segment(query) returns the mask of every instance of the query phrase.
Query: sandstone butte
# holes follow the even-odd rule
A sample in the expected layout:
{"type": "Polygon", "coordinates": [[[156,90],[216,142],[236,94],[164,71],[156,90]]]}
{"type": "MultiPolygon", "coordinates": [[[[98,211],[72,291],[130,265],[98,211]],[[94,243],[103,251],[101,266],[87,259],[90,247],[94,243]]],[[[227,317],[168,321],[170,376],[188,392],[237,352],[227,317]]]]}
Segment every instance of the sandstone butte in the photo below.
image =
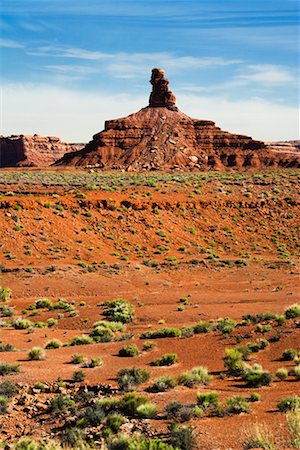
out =
{"type": "Polygon", "coordinates": [[[79,150],[84,145],[76,144],[69,144],[61,141],[59,137],[53,137],[34,135],[22,135],[13,135],[6,137],[0,135],[0,167],[44,167],[49,166],[59,159],[63,157],[67,152],[71,152],[75,150],[79,150]]]}
{"type": "Polygon", "coordinates": [[[114,169],[121,169],[129,171],[174,169],[193,170],[222,169],[228,167],[252,167],[256,168],[269,166],[300,167],[300,154],[297,148],[288,149],[284,148],[279,150],[262,142],[240,134],[234,134],[221,130],[213,121],[194,119],[179,111],[176,105],[176,97],[169,89],[169,80],[165,78],[164,71],[158,68],[153,68],[151,79],[152,89],[148,106],[124,118],[106,121],[104,130],[94,135],[92,140],[82,150],[67,154],[54,165],[67,165],[91,168],[114,169]]]}

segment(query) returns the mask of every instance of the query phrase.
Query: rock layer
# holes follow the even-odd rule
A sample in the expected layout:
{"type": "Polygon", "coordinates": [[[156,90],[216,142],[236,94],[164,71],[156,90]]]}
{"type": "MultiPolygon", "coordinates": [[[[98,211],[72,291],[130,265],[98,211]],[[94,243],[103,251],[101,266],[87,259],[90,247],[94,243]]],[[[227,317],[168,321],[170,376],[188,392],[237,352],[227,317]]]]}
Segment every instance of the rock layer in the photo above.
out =
{"type": "Polygon", "coordinates": [[[260,141],[254,140],[250,137],[223,131],[212,121],[194,119],[184,114],[175,106],[176,98],[168,87],[169,81],[165,78],[163,69],[154,68],[152,72],[151,83],[153,88],[149,101],[149,106],[127,117],[105,122],[105,129],[93,136],[93,140],[86,145],[81,151],[67,154],[56,165],[70,165],[88,167],[97,167],[105,169],[145,170],[174,169],[184,170],[213,168],[220,169],[227,167],[256,167],[274,165],[293,167],[300,167],[300,159],[298,155],[275,151],[260,141]]]}
{"type": "Polygon", "coordinates": [[[83,145],[63,143],[58,137],[45,137],[37,135],[12,135],[8,137],[0,136],[0,167],[32,166],[43,167],[51,165],[57,160],[63,157],[65,153],[81,149],[83,145]]]}

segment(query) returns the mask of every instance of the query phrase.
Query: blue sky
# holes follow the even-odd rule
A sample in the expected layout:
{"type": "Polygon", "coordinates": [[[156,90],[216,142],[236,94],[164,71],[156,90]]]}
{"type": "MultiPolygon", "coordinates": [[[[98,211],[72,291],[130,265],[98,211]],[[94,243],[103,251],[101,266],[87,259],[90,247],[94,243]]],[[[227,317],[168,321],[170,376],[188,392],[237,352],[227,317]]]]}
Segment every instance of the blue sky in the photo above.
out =
{"type": "Polygon", "coordinates": [[[248,134],[264,140],[295,139],[299,137],[299,91],[298,82],[299,50],[299,21],[298,0],[54,0],[0,0],[1,102],[2,115],[1,133],[5,135],[13,133],[56,135],[67,141],[85,142],[103,128],[104,120],[127,115],[147,105],[150,88],[149,80],[152,67],[163,67],[170,82],[170,87],[177,97],[177,104],[182,111],[193,117],[215,120],[219,126],[229,131],[248,134]]]}

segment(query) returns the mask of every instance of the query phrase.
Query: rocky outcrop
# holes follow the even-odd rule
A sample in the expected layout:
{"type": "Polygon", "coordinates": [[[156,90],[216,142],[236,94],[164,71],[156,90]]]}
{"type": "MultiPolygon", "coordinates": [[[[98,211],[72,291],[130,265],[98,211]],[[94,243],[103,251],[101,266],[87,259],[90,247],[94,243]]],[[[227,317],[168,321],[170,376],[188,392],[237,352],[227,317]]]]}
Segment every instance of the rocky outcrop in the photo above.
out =
{"type": "Polygon", "coordinates": [[[149,101],[149,105],[138,112],[122,118],[105,122],[105,130],[93,136],[93,140],[86,145],[81,151],[68,154],[58,161],[55,165],[70,165],[86,167],[97,167],[105,169],[146,170],[175,169],[187,170],[198,169],[204,170],[209,168],[220,169],[227,167],[255,167],[275,165],[293,167],[300,166],[300,158],[295,155],[275,152],[264,143],[243,135],[226,132],[217,127],[213,121],[194,119],[179,111],[175,104],[177,100],[168,87],[169,81],[165,78],[163,69],[154,68],[152,72],[151,83],[153,88],[149,101]]]}
{"type": "Polygon", "coordinates": [[[85,144],[68,144],[63,142],[57,137],[45,137],[37,135],[12,135],[8,137],[0,136],[0,167],[32,166],[43,167],[51,165],[57,160],[63,157],[65,153],[80,150],[85,144]]]}

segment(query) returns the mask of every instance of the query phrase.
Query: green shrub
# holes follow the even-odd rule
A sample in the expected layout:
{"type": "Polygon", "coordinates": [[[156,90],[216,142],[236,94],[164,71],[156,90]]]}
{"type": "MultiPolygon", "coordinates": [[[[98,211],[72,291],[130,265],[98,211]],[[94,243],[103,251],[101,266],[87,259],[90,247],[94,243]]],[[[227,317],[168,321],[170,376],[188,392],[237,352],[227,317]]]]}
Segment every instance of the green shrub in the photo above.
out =
{"type": "Polygon", "coordinates": [[[288,377],[288,370],[284,368],[280,368],[276,371],[276,375],[278,379],[282,381],[288,377]]]}
{"type": "Polygon", "coordinates": [[[213,391],[212,392],[202,393],[197,393],[197,403],[201,408],[205,410],[213,408],[216,408],[218,405],[218,393],[213,391]]]}
{"type": "Polygon", "coordinates": [[[243,354],[242,350],[225,348],[225,357],[223,358],[224,364],[224,365],[228,370],[229,374],[233,376],[239,376],[244,373],[245,368],[245,364],[243,360],[243,354]]]}
{"type": "Polygon", "coordinates": [[[77,424],[83,427],[95,427],[102,423],[105,417],[105,414],[101,405],[100,402],[96,402],[90,406],[80,415],[77,424]]]}
{"type": "Polygon", "coordinates": [[[73,413],[74,414],[76,410],[76,406],[74,400],[69,397],[71,396],[69,396],[61,394],[50,400],[50,408],[51,412],[52,412],[58,416],[63,416],[69,413],[73,413]]]}
{"type": "Polygon", "coordinates": [[[146,341],[143,346],[142,349],[142,351],[148,351],[152,349],[156,346],[156,343],[155,343],[151,341],[146,341]]]}
{"type": "Polygon", "coordinates": [[[45,353],[44,349],[43,349],[39,347],[34,347],[29,351],[28,356],[29,360],[42,360],[46,359],[45,353]]]}
{"type": "Polygon", "coordinates": [[[300,305],[298,304],[294,304],[290,306],[285,310],[285,315],[286,319],[288,319],[300,317],[300,305]]]}
{"type": "Polygon", "coordinates": [[[105,422],[105,426],[114,433],[114,434],[119,432],[120,428],[126,421],[126,420],[122,415],[117,413],[113,413],[108,415],[105,422]]]}
{"type": "Polygon", "coordinates": [[[73,355],[72,355],[71,359],[71,363],[74,364],[79,364],[83,363],[86,358],[83,355],[75,354],[73,355]]]}
{"type": "Polygon", "coordinates": [[[98,321],[93,324],[93,328],[96,328],[101,327],[110,329],[113,332],[124,331],[126,327],[123,322],[118,321],[120,322],[113,321],[109,321],[101,320],[103,321],[98,321]]]}
{"type": "Polygon", "coordinates": [[[150,364],[152,365],[155,366],[170,366],[176,363],[178,358],[177,359],[177,354],[173,353],[171,354],[165,354],[158,358],[154,361],[150,364]]]}
{"type": "Polygon", "coordinates": [[[138,417],[147,418],[151,418],[155,417],[157,413],[157,409],[156,405],[150,402],[147,402],[137,407],[136,412],[136,413],[138,417]]]}
{"type": "Polygon", "coordinates": [[[191,450],[196,447],[196,439],[193,428],[190,426],[184,426],[176,424],[171,424],[170,426],[171,440],[172,445],[179,448],[181,450],[191,450]]]}
{"type": "Polygon", "coordinates": [[[191,370],[183,373],[179,376],[179,384],[182,384],[188,387],[193,387],[199,385],[209,385],[212,379],[212,376],[208,374],[208,372],[207,368],[203,367],[196,367],[191,370]]]}
{"type": "Polygon", "coordinates": [[[297,409],[298,408],[300,408],[300,396],[299,396],[293,395],[295,396],[286,397],[282,398],[277,404],[278,410],[281,412],[285,412],[297,409]]]}
{"type": "Polygon", "coordinates": [[[259,387],[266,386],[270,385],[272,381],[272,377],[270,373],[267,371],[263,370],[262,366],[258,364],[253,364],[255,365],[251,366],[245,368],[245,372],[243,378],[246,382],[249,387],[259,387]]]}
{"type": "Polygon", "coordinates": [[[273,437],[269,431],[263,424],[256,424],[254,427],[246,432],[246,437],[244,442],[245,446],[244,445],[245,450],[253,449],[272,450],[277,450],[277,446],[275,445],[273,437]]]}
{"type": "Polygon", "coordinates": [[[80,382],[84,381],[85,377],[85,373],[83,371],[79,370],[80,371],[74,371],[73,376],[73,380],[76,382],[80,382]]]}
{"type": "Polygon", "coordinates": [[[7,380],[1,383],[0,384],[0,395],[3,396],[10,398],[14,396],[18,393],[20,389],[18,385],[7,380]]]}
{"type": "Polygon", "coordinates": [[[107,317],[109,321],[113,321],[117,322],[128,323],[132,322],[134,318],[134,307],[126,300],[120,298],[104,303],[105,308],[103,314],[103,315],[107,317]]]}
{"type": "Polygon", "coordinates": [[[220,331],[224,334],[229,334],[235,327],[237,323],[235,320],[228,317],[225,317],[225,318],[218,320],[217,324],[216,324],[215,328],[220,331]]]}
{"type": "Polygon", "coordinates": [[[45,346],[45,349],[57,349],[61,347],[62,345],[62,344],[59,340],[55,339],[52,340],[47,342],[45,346]]]}
{"type": "Polygon", "coordinates": [[[180,402],[176,401],[171,401],[166,407],[166,411],[168,418],[170,418],[176,421],[177,422],[184,422],[188,421],[194,417],[195,417],[195,408],[193,405],[189,405],[181,404],[180,402]]]}
{"type": "Polygon", "coordinates": [[[0,345],[0,352],[13,352],[17,351],[17,348],[10,344],[2,344],[4,345],[0,345]]]}
{"type": "Polygon", "coordinates": [[[293,448],[299,449],[300,447],[300,408],[297,408],[293,410],[288,412],[286,416],[290,433],[291,439],[291,441],[293,448]]]}
{"type": "Polygon", "coordinates": [[[9,288],[1,287],[0,285],[0,302],[5,302],[10,300],[12,292],[13,291],[9,288]]]}
{"type": "Polygon", "coordinates": [[[300,365],[298,365],[294,368],[293,373],[297,380],[300,380],[300,365]]]}
{"type": "Polygon", "coordinates": [[[251,402],[257,402],[261,400],[261,395],[257,393],[251,393],[249,400],[251,402]]]}
{"type": "Polygon", "coordinates": [[[149,390],[150,390],[153,392],[164,392],[171,389],[175,387],[177,383],[174,377],[166,375],[167,376],[162,376],[155,380],[153,384],[149,390]]]}
{"type": "Polygon", "coordinates": [[[49,328],[52,327],[57,324],[58,321],[57,320],[53,318],[49,318],[48,320],[47,318],[47,323],[49,328]]]}
{"type": "Polygon", "coordinates": [[[80,335],[82,336],[74,336],[72,340],[70,345],[72,346],[81,345],[87,345],[93,343],[93,339],[89,336],[85,335],[80,335]]]}
{"type": "Polygon", "coordinates": [[[148,440],[135,440],[129,444],[128,449],[126,450],[179,450],[178,446],[176,448],[171,445],[164,442],[158,439],[150,439],[148,440]]]}
{"type": "Polygon", "coordinates": [[[193,326],[194,335],[195,334],[208,333],[211,329],[211,324],[209,322],[205,321],[200,321],[200,322],[193,326]]]}
{"type": "Polygon", "coordinates": [[[121,411],[125,414],[132,417],[136,416],[138,407],[147,403],[148,402],[146,397],[135,393],[133,392],[130,392],[126,393],[121,401],[120,406],[121,411]]]}
{"type": "Polygon", "coordinates": [[[5,414],[7,411],[8,404],[10,400],[8,397],[1,395],[0,396],[0,414],[5,414]]]}
{"type": "Polygon", "coordinates": [[[165,327],[167,328],[164,328],[148,331],[141,334],[140,339],[154,339],[161,338],[180,337],[181,335],[181,330],[176,328],[171,328],[165,327]]]}
{"type": "Polygon", "coordinates": [[[284,351],[282,355],[282,359],[285,361],[292,361],[297,355],[297,350],[292,348],[291,348],[284,350],[284,351]]]}
{"type": "Polygon", "coordinates": [[[0,362],[0,376],[4,376],[13,373],[17,373],[20,371],[19,366],[18,364],[11,364],[4,362],[0,362]]]}
{"type": "Polygon", "coordinates": [[[135,389],[141,384],[149,380],[150,376],[150,372],[146,369],[137,368],[135,367],[131,367],[133,368],[128,368],[122,369],[118,372],[117,376],[117,380],[121,390],[127,391],[131,391],[135,389]]]}
{"type": "Polygon", "coordinates": [[[226,413],[229,415],[239,414],[244,413],[248,413],[250,412],[250,408],[246,398],[238,395],[237,396],[233,396],[228,399],[225,406],[226,413]]]}
{"type": "Polygon", "coordinates": [[[103,360],[101,358],[97,357],[91,357],[91,359],[83,363],[82,367],[89,368],[93,368],[101,366],[103,364],[103,360]]]}
{"type": "Polygon", "coordinates": [[[38,309],[42,309],[46,308],[50,310],[53,309],[53,305],[52,301],[47,298],[42,298],[35,301],[35,308],[38,309]]]}
{"type": "Polygon", "coordinates": [[[118,351],[119,356],[124,357],[131,357],[138,356],[139,352],[139,351],[138,347],[134,344],[129,344],[124,346],[118,351]]]}
{"type": "Polygon", "coordinates": [[[106,327],[100,326],[93,328],[91,332],[90,333],[90,337],[96,342],[108,342],[112,341],[114,335],[113,334],[112,330],[106,327]]]}
{"type": "Polygon", "coordinates": [[[30,320],[26,319],[19,318],[14,321],[13,325],[15,329],[27,329],[33,326],[34,324],[30,320]]]}

